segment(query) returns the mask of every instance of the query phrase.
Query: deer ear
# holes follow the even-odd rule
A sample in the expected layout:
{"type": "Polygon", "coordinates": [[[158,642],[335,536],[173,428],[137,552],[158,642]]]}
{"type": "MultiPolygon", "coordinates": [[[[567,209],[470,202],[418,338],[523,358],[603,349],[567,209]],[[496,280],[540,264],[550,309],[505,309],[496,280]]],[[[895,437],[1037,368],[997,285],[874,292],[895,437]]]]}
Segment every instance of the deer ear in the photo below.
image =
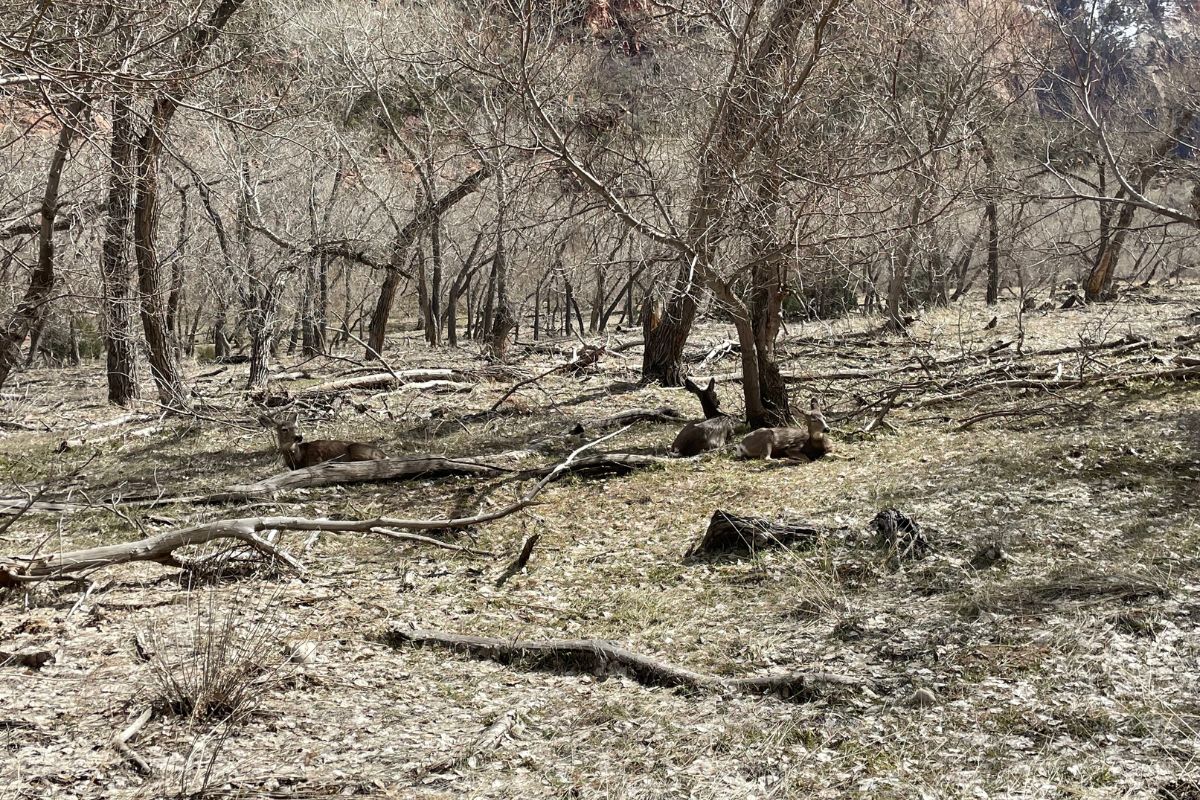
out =
{"type": "Polygon", "coordinates": [[[265,414],[261,414],[257,416],[257,420],[262,426],[267,427],[275,427],[275,421],[269,416],[265,414]]]}
{"type": "Polygon", "coordinates": [[[715,377],[711,377],[706,391],[714,391],[716,383],[715,381],[715,377]]]}
{"type": "Polygon", "coordinates": [[[689,378],[685,378],[684,385],[685,389],[689,391],[696,392],[700,391],[699,387],[689,378]]]}
{"type": "Polygon", "coordinates": [[[814,396],[811,400],[810,407],[813,411],[819,411],[820,407],[818,399],[814,396]]]}

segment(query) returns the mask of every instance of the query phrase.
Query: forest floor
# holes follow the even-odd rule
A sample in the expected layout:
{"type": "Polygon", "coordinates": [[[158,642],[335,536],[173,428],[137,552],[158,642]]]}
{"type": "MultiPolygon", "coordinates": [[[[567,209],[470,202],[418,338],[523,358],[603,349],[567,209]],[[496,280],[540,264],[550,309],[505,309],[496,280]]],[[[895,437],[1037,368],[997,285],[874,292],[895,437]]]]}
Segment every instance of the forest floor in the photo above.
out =
{"type": "MultiPolygon", "coordinates": [[[[444,538],[493,555],[475,555],[368,534],[286,533],[277,540],[307,571],[243,561],[181,579],[179,568],[143,563],[100,569],[83,585],[44,582],[0,594],[0,652],[51,651],[41,669],[0,664],[0,799],[61,797],[772,798],[1078,797],[1200,799],[1200,381],[1149,377],[1200,356],[1200,285],[1130,291],[1119,303],[1024,314],[1020,352],[1016,305],[963,305],[929,312],[905,335],[875,333],[877,318],[789,325],[781,349],[797,408],[820,395],[836,439],[836,455],[807,465],[735,460],[729,450],[609,477],[568,477],[550,485],[531,508],[444,538]],[[645,686],[629,675],[538,669],[384,641],[392,626],[506,638],[601,638],[678,666],[725,677],[821,670],[865,681],[806,699],[645,686]],[[698,560],[683,557],[715,511],[806,520],[825,531],[812,546],[698,560]],[[189,652],[224,645],[233,664],[257,666],[230,679],[242,695],[233,719],[173,714],[162,677],[200,680],[189,652]],[[894,564],[865,531],[877,512],[893,506],[920,522],[935,552],[894,564]],[[129,744],[153,771],[143,776],[110,742],[148,707],[156,710],[129,744]],[[498,587],[497,581],[530,533],[541,534],[527,568],[498,587]],[[977,551],[996,542],[1007,556],[993,567],[971,566],[977,551]],[[862,433],[891,396],[886,426],[862,433]]],[[[0,558],[122,542],[215,518],[261,516],[445,518],[501,508],[530,489],[531,481],[458,477],[302,489],[250,504],[121,505],[122,494],[191,495],[271,476],[282,469],[241,385],[246,366],[188,365],[202,407],[194,419],[136,417],[104,404],[102,363],[25,372],[5,389],[0,407],[0,496],[20,497],[38,487],[79,504],[71,514],[31,511],[0,532],[0,558]]],[[[693,419],[701,410],[686,391],[636,385],[640,348],[609,355],[585,376],[555,374],[517,391],[495,416],[481,417],[519,377],[535,375],[569,357],[574,340],[558,339],[562,353],[513,347],[510,370],[457,393],[395,388],[306,396],[313,384],[355,371],[345,360],[308,361],[308,377],[273,382],[272,391],[295,398],[307,437],[371,440],[390,454],[475,456],[527,448],[531,463],[553,464],[593,437],[570,435],[571,425],[637,407],[672,406],[693,419]]],[[[475,347],[430,350],[405,331],[388,344],[391,368],[486,367],[475,347]]],[[[609,452],[665,453],[679,425],[642,423],[597,446],[609,452]]],[[[700,358],[733,331],[713,322],[697,329],[687,353],[700,358]]],[[[689,367],[698,376],[739,370],[733,354],[689,367]]],[[[740,412],[740,383],[718,384],[726,411],[740,412]]]]}

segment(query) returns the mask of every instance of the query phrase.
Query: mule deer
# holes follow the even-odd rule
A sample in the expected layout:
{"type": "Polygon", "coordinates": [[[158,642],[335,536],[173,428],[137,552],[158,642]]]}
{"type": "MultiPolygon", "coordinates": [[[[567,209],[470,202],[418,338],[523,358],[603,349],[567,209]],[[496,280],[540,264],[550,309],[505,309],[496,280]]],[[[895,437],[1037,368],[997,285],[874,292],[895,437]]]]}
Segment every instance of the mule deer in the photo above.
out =
{"type": "Polygon", "coordinates": [[[263,414],[257,419],[263,426],[273,430],[276,437],[277,450],[288,469],[293,470],[314,466],[326,462],[345,462],[378,460],[386,458],[384,452],[378,448],[368,444],[338,440],[317,440],[305,442],[302,435],[297,432],[297,415],[293,413],[279,419],[263,414]]]}
{"type": "Polygon", "coordinates": [[[822,457],[833,449],[826,435],[829,429],[817,399],[813,398],[807,417],[807,429],[791,427],[763,428],[749,433],[738,446],[737,455],[742,458],[769,459],[775,457],[814,460],[822,457]]]}
{"type": "Polygon", "coordinates": [[[733,433],[735,424],[733,418],[719,411],[719,399],[715,391],[715,378],[703,389],[689,379],[685,379],[685,388],[697,396],[700,401],[705,414],[705,420],[698,422],[688,423],[676,436],[671,446],[671,451],[683,456],[688,457],[724,446],[733,433]]]}

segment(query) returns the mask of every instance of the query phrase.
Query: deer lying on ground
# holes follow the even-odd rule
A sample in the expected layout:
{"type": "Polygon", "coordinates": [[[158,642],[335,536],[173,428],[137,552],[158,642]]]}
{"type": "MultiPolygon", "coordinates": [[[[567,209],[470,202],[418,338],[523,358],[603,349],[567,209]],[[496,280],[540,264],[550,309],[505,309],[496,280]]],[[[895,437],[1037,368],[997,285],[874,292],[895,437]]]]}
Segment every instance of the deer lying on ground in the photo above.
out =
{"type": "Polygon", "coordinates": [[[724,446],[734,432],[735,419],[719,411],[719,400],[715,391],[715,378],[709,380],[708,386],[703,389],[689,379],[685,379],[685,388],[699,398],[706,418],[699,422],[688,423],[677,435],[671,446],[671,451],[681,456],[689,457],[724,446]]]}
{"type": "Polygon", "coordinates": [[[279,419],[263,414],[257,419],[263,426],[273,430],[276,437],[277,450],[288,469],[295,470],[333,461],[340,462],[379,460],[386,458],[384,452],[378,448],[368,444],[338,440],[317,440],[305,442],[302,435],[297,432],[297,415],[293,413],[279,419]]]}
{"type": "Polygon", "coordinates": [[[743,458],[765,459],[780,458],[815,460],[824,456],[833,449],[827,435],[829,428],[817,399],[813,398],[807,417],[807,429],[789,427],[767,428],[758,429],[748,434],[738,446],[737,455],[743,458]]]}

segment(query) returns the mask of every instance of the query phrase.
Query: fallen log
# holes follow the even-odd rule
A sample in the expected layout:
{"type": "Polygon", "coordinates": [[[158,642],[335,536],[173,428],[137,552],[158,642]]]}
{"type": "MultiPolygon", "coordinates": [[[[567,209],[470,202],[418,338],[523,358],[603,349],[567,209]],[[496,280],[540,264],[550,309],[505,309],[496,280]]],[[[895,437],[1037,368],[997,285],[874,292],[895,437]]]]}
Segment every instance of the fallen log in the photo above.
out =
{"type": "Polygon", "coordinates": [[[27,648],[11,652],[0,650],[0,666],[5,667],[9,666],[24,667],[36,671],[41,669],[44,665],[54,660],[54,652],[48,649],[37,649],[27,648]]]}
{"type": "Polygon", "coordinates": [[[754,694],[776,694],[784,698],[803,702],[818,699],[833,690],[857,689],[866,685],[861,679],[824,672],[805,672],[736,678],[703,674],[670,664],[627,649],[614,642],[597,639],[516,640],[463,635],[427,630],[408,630],[400,623],[393,623],[382,636],[384,643],[396,648],[406,645],[443,648],[476,658],[538,671],[558,671],[601,675],[622,674],[646,686],[677,688],[699,692],[732,691],[754,694]]]}
{"type": "Polygon", "coordinates": [[[355,462],[333,462],[281,473],[253,483],[230,486],[213,494],[193,497],[156,499],[153,504],[160,505],[172,502],[207,503],[240,502],[272,496],[282,491],[352,483],[392,481],[421,477],[441,477],[451,475],[467,475],[492,477],[511,472],[507,469],[468,458],[421,457],[406,459],[383,459],[355,462]]]}
{"type": "Polygon", "coordinates": [[[393,372],[377,372],[359,376],[331,380],[299,391],[296,395],[310,395],[337,392],[356,389],[386,389],[407,384],[431,381],[446,381],[469,382],[472,376],[460,370],[448,369],[418,369],[393,372]]]}

